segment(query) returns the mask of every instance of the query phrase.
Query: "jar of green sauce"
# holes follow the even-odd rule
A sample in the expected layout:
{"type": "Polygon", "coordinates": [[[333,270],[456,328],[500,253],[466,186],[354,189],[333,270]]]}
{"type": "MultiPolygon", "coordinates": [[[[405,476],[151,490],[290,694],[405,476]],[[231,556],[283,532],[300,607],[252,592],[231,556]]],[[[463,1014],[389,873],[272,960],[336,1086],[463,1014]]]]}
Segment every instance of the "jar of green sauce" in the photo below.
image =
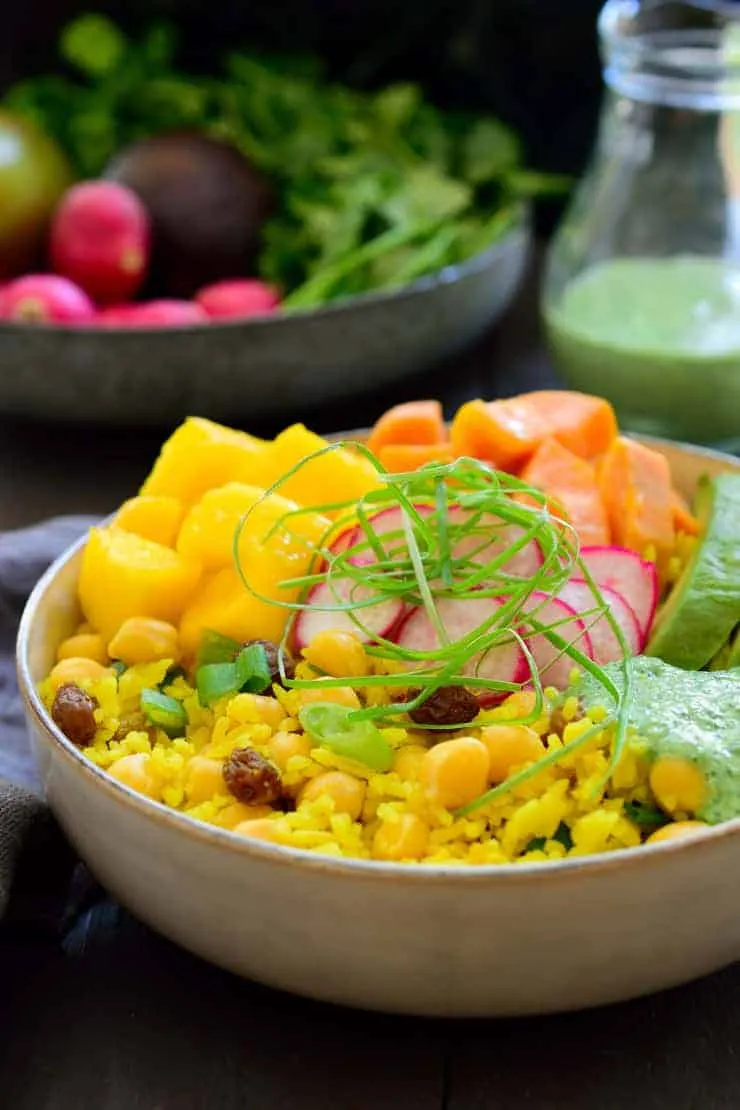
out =
{"type": "Polygon", "coordinates": [[[631,430],[740,449],[740,3],[679,3],[674,0],[610,0],[602,10],[599,23],[606,91],[595,153],[550,248],[543,289],[543,310],[548,340],[555,363],[570,387],[604,395],[613,402],[623,425],[631,430]]]}

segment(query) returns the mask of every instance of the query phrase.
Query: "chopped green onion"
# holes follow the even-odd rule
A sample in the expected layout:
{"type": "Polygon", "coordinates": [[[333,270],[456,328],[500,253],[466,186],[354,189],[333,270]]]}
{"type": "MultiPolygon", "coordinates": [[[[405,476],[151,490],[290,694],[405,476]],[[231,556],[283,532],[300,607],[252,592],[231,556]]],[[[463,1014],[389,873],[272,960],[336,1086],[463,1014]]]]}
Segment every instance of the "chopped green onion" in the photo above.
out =
{"type": "Polygon", "coordinates": [[[239,687],[236,664],[223,662],[207,664],[199,667],[196,672],[196,686],[200,703],[204,706],[209,706],[221,698],[234,695],[238,692],[239,687]]]}
{"type": "Polygon", "coordinates": [[[261,693],[271,685],[272,679],[272,672],[268,663],[266,651],[263,645],[256,643],[243,648],[240,652],[235,662],[237,682],[239,690],[254,693],[261,693]]]}
{"type": "Polygon", "coordinates": [[[213,630],[206,630],[203,635],[196,659],[196,667],[219,663],[233,662],[239,653],[241,647],[240,643],[213,630]]]}
{"type": "Polygon", "coordinates": [[[114,660],[111,664],[111,668],[115,674],[116,678],[120,678],[121,675],[127,671],[127,665],[120,660],[114,660]]]}
{"type": "Polygon", "coordinates": [[[187,714],[182,704],[176,699],[162,693],[155,689],[148,688],[141,691],[140,704],[142,710],[150,722],[170,734],[182,733],[186,727],[188,722],[187,714]]]}
{"type": "Polygon", "coordinates": [[[377,727],[367,720],[353,720],[352,716],[357,711],[334,703],[314,703],[302,708],[299,713],[299,718],[307,734],[320,745],[340,755],[367,766],[380,773],[390,770],[394,757],[393,750],[377,727]]]}

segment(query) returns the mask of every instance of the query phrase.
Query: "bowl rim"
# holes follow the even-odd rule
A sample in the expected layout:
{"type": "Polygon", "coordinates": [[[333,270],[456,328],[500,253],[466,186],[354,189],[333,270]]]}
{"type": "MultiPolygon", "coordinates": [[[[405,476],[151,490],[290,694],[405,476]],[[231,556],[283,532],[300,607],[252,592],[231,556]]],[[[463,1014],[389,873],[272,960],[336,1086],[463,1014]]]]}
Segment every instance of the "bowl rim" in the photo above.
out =
{"type": "Polygon", "coordinates": [[[531,236],[532,217],[530,202],[521,202],[509,228],[492,243],[460,262],[447,265],[396,288],[367,290],[361,293],[346,295],[321,306],[300,308],[244,318],[223,319],[212,318],[202,321],[161,327],[157,326],[130,328],[118,326],[100,327],[90,323],[67,325],[56,323],[27,323],[0,320],[0,333],[27,334],[49,333],[77,336],[114,336],[189,335],[202,333],[207,324],[208,333],[274,327],[292,320],[320,319],[340,314],[350,309],[412,299],[432,290],[480,273],[509,251],[517,238],[522,238],[525,251],[531,236]]]}
{"type": "MultiPolygon", "coordinates": [[[[147,797],[110,777],[103,769],[89,761],[55,724],[42,702],[29,669],[29,641],[37,610],[59,572],[81,552],[87,540],[86,533],[58,557],[38,580],[23,609],[16,641],[16,669],[20,693],[27,713],[64,761],[94,789],[99,786],[109,797],[149,821],[190,836],[201,842],[267,863],[367,881],[380,880],[428,885],[453,882],[468,885],[490,884],[493,880],[509,883],[527,882],[531,879],[557,881],[578,874],[604,876],[624,865],[650,867],[666,855],[699,851],[707,842],[740,835],[740,817],[698,830],[693,836],[600,853],[554,860],[468,866],[449,864],[405,863],[327,856],[304,849],[257,840],[208,824],[147,797]]],[[[738,462],[733,456],[712,449],[650,436],[639,436],[639,440],[659,446],[665,445],[699,454],[716,463],[738,462]]],[[[342,438],[360,435],[357,431],[342,434],[342,438]]]]}

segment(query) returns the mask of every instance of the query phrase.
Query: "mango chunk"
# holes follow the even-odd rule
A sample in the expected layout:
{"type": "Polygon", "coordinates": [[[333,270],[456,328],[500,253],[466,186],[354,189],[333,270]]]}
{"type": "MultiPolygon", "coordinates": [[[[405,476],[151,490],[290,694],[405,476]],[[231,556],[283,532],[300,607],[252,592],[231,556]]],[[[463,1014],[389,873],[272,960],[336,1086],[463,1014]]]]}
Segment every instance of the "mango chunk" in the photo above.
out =
{"type": "Polygon", "coordinates": [[[201,567],[169,548],[113,526],[101,529],[92,529],[84,551],[78,586],[79,600],[85,617],[103,636],[107,643],[111,640],[124,620],[134,616],[155,618],[177,624],[183,610],[190,600],[201,576],[201,567]]]}
{"type": "Polygon", "coordinates": [[[113,524],[119,528],[168,547],[174,547],[185,510],[183,505],[178,499],[168,496],[147,496],[134,497],[124,502],[114,519],[113,524]]]}
{"type": "Polygon", "coordinates": [[[185,420],[164,444],[151,472],[140,491],[143,495],[175,497],[188,505],[194,503],[208,490],[231,481],[245,482],[251,484],[266,485],[264,470],[268,443],[240,431],[234,430],[202,418],[192,417],[185,420]]]}
{"type": "Polygon", "coordinates": [[[191,656],[196,652],[204,631],[211,630],[240,641],[257,638],[279,641],[291,614],[290,609],[274,602],[295,602],[299,595],[300,587],[285,587],[282,582],[308,574],[313,558],[311,552],[287,554],[270,550],[259,544],[243,543],[240,549],[240,563],[250,591],[235,567],[230,566],[217,571],[205,581],[183,615],[180,625],[180,643],[186,655],[191,656]]]}
{"type": "MultiPolygon", "coordinates": [[[[376,470],[366,458],[347,449],[337,449],[312,460],[281,484],[277,493],[309,507],[337,501],[357,501],[366,493],[381,486],[376,470]]],[[[303,424],[295,424],[281,432],[267,450],[268,485],[276,481],[305,458],[329,445],[328,441],[310,431],[303,424]]]]}
{"type": "Polygon", "coordinates": [[[277,494],[266,496],[264,488],[237,483],[229,483],[205,493],[199,502],[189,510],[181,527],[177,541],[177,550],[186,558],[198,561],[208,570],[217,570],[234,564],[233,548],[236,531],[245,515],[249,513],[240,534],[240,543],[268,544],[271,549],[289,555],[310,555],[331,527],[331,520],[317,513],[305,511],[287,519],[270,535],[272,529],[285,517],[299,508],[297,504],[277,494]]]}

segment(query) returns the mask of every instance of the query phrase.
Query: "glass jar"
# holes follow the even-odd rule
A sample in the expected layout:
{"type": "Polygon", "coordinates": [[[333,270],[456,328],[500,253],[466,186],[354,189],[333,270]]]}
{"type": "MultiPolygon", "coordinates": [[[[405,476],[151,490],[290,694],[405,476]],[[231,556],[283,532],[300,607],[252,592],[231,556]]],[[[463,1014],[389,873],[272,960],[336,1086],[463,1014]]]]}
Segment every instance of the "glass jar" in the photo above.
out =
{"type": "Polygon", "coordinates": [[[740,447],[740,29],[738,4],[613,0],[602,9],[599,24],[606,90],[596,150],[549,250],[543,289],[543,311],[548,341],[555,363],[569,386],[609,398],[628,429],[736,449],[740,447]]]}

